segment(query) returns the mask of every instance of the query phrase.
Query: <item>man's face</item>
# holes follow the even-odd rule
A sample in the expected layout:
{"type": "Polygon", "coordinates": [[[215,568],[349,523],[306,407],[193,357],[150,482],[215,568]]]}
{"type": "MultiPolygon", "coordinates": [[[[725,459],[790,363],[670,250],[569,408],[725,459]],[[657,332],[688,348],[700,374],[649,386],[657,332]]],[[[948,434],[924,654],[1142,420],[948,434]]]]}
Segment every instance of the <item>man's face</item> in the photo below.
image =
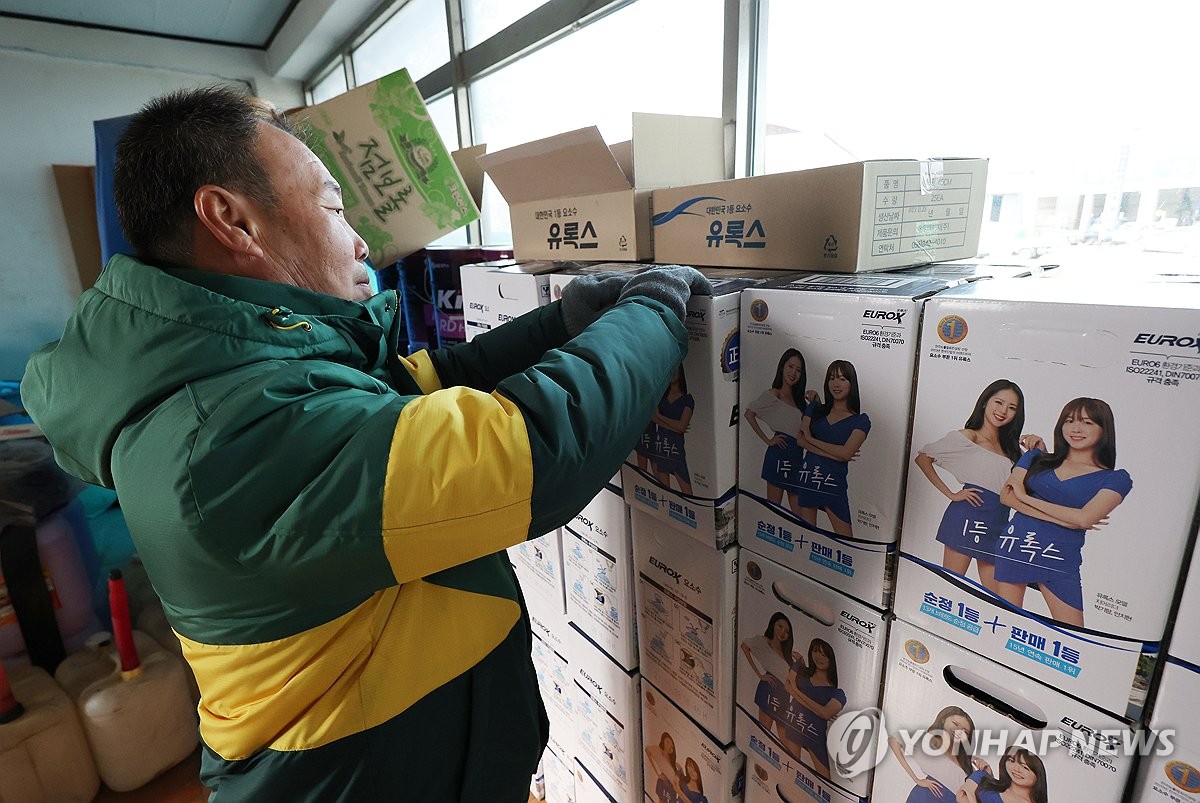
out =
{"type": "Polygon", "coordinates": [[[270,125],[260,123],[256,149],[277,196],[277,208],[267,211],[260,241],[272,275],[265,277],[352,301],[364,300],[372,295],[368,269],[363,262],[369,254],[367,245],[345,220],[340,187],[317,156],[295,137],[270,125]]]}

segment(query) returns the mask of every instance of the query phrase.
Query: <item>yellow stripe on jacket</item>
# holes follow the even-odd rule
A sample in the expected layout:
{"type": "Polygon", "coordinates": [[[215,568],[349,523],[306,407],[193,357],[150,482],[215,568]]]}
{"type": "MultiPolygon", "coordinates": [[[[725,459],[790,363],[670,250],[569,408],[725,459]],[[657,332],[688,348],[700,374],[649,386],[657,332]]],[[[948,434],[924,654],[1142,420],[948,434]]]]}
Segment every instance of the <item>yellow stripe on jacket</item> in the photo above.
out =
{"type": "Polygon", "coordinates": [[[202,696],[199,708],[201,734],[206,744],[225,760],[243,759],[264,748],[290,752],[315,748],[381,724],[404,711],[427,694],[476,665],[506,637],[521,616],[518,602],[418,581],[380,591],[356,609],[323,625],[284,639],[253,645],[210,645],[180,637],[185,657],[194,671],[202,696]]]}
{"type": "Polygon", "coordinates": [[[515,404],[501,396],[458,386],[412,400],[399,414],[392,441],[383,498],[382,525],[384,549],[397,581],[402,583],[497,552],[527,539],[530,524],[533,477],[532,457],[524,418],[515,404]]]}

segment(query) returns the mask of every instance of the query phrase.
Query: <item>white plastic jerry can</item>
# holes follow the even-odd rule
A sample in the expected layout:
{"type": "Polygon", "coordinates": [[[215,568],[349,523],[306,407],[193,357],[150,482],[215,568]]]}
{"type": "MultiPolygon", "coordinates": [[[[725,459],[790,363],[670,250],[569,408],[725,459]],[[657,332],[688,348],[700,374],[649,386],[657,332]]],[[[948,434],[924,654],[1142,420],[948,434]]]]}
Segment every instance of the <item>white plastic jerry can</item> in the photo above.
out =
{"type": "Polygon", "coordinates": [[[139,631],[149,635],[160,646],[180,660],[185,665],[190,692],[194,703],[198,704],[201,697],[194,674],[184,658],[181,644],[166,617],[161,601],[157,597],[147,602],[137,620],[137,630],[135,630],[135,640],[139,631]]]}
{"type": "MultiPolygon", "coordinates": [[[[76,702],[102,780],[113,791],[129,791],[140,787],[186,758],[199,744],[198,715],[187,684],[188,668],[147,636],[133,631],[130,625],[129,607],[120,571],[113,570],[109,582],[114,638],[118,660],[114,670],[87,683],[79,690],[76,702]]],[[[81,666],[73,688],[88,679],[89,668],[81,666]]]]}
{"type": "Polygon", "coordinates": [[[42,668],[34,667],[15,667],[8,676],[0,663],[0,802],[9,803],[86,803],[94,798],[100,788],[100,779],[75,707],[67,695],[42,668]]]}

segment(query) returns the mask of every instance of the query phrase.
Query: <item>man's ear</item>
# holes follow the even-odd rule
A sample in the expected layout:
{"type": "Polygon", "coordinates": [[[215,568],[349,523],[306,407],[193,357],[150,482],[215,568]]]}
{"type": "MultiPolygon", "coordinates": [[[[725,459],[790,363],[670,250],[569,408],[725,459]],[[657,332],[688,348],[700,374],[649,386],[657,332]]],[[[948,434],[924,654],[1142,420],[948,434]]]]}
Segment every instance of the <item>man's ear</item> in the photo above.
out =
{"type": "Polygon", "coordinates": [[[194,208],[199,221],[217,242],[236,256],[262,257],[263,252],[256,235],[259,228],[257,224],[257,207],[243,194],[212,184],[199,187],[194,196],[194,208]]]}

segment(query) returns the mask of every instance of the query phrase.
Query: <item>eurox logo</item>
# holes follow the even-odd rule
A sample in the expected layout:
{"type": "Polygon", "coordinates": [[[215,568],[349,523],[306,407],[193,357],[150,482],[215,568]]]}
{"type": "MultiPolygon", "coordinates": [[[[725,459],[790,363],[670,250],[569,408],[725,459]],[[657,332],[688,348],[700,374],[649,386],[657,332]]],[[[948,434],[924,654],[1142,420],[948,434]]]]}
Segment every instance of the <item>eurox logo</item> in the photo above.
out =
{"type": "Polygon", "coordinates": [[[868,633],[874,633],[877,623],[865,620],[845,610],[842,610],[840,616],[845,619],[861,628],[866,629],[868,633]]]}
{"type": "Polygon", "coordinates": [[[694,319],[704,323],[706,316],[706,311],[702,310],[687,310],[686,315],[687,319],[692,320],[694,319]]]}
{"type": "Polygon", "coordinates": [[[1134,338],[1135,343],[1140,344],[1176,348],[1194,348],[1200,353],[1200,335],[1194,336],[1182,336],[1158,333],[1140,333],[1134,338]]]}
{"type": "Polygon", "coordinates": [[[1029,765],[1028,755],[1039,759],[1056,750],[1100,756],[1169,756],[1175,751],[1175,729],[1165,729],[1157,731],[1122,729],[1109,730],[1093,728],[1064,716],[1058,726],[1035,731],[1017,727],[950,732],[940,729],[888,730],[882,711],[876,707],[842,712],[830,722],[827,733],[827,746],[830,758],[830,769],[842,778],[851,779],[879,765],[890,747],[907,758],[942,758],[951,744],[956,751],[980,757],[1012,757],[1029,765]]]}
{"type": "Polygon", "coordinates": [[[869,309],[864,311],[863,316],[864,319],[881,319],[890,321],[894,321],[898,324],[902,323],[907,310],[873,310],[869,309]]]}
{"type": "Polygon", "coordinates": [[[675,580],[677,584],[680,582],[681,572],[674,569],[668,566],[652,556],[649,560],[649,563],[675,580]]]}

